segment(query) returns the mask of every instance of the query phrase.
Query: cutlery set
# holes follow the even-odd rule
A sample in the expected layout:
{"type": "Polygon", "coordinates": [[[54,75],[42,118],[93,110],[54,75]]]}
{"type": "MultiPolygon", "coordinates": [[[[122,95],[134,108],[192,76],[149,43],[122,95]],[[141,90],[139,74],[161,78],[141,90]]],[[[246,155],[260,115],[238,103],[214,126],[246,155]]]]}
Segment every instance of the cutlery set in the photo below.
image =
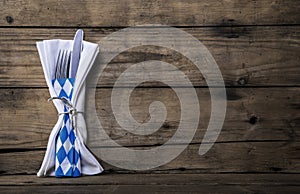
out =
{"type": "Polygon", "coordinates": [[[73,45],[73,49],[72,51],[64,49],[59,50],[56,62],[55,77],[55,79],[70,78],[75,78],[78,69],[80,58],[80,54],[82,50],[83,31],[82,30],[78,30],[75,35],[73,45]]]}
{"type": "Polygon", "coordinates": [[[76,33],[73,40],[62,40],[58,39],[52,40],[45,40],[37,43],[37,46],[41,61],[46,81],[49,89],[50,95],[49,101],[52,101],[56,108],[58,113],[58,119],[56,124],[53,128],[49,137],[47,148],[42,165],[37,175],[42,176],[71,177],[78,177],[82,175],[94,175],[102,172],[103,168],[84,143],[87,139],[87,132],[84,115],[85,97],[85,83],[86,77],[94,62],[99,51],[98,44],[83,41],[83,31],[79,29],[76,33]],[[79,67],[80,60],[81,62],[79,67]]]}

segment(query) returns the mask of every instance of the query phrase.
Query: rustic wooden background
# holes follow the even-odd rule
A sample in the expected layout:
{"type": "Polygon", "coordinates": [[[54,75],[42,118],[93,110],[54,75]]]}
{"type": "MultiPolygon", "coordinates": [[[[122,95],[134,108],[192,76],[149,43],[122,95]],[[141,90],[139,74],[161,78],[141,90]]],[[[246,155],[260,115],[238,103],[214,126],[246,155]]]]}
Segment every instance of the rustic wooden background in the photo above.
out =
{"type": "MultiPolygon", "coordinates": [[[[300,1],[294,0],[153,0],[146,1],[140,0],[98,0],[65,1],[59,0],[1,0],[0,5],[0,173],[0,192],[6,193],[27,192],[92,192],[128,192],[132,193],[149,192],[202,192],[241,193],[300,192],[300,43],[300,1]],[[136,89],[132,96],[132,114],[139,121],[143,121],[147,114],[149,102],[159,99],[168,106],[168,118],[160,130],[151,136],[144,137],[132,135],[123,130],[114,119],[109,102],[112,87],[117,77],[132,64],[151,59],[166,61],[176,66],[185,73],[195,86],[201,106],[201,122],[194,140],[183,153],[170,163],[149,171],[137,172],[117,168],[99,160],[106,170],[101,176],[85,177],[73,179],[36,178],[35,175],[41,164],[50,131],[57,119],[55,110],[52,104],[46,102],[49,96],[35,44],[36,41],[55,38],[72,39],[77,28],[84,28],[86,41],[97,42],[107,35],[125,27],[153,23],[174,26],[191,34],[197,38],[209,49],[219,66],[226,84],[228,103],[227,113],[223,129],[217,141],[211,150],[204,157],[197,154],[210,114],[210,98],[205,81],[202,76],[191,63],[179,54],[167,49],[155,47],[140,47],[129,50],[116,57],[106,69],[98,83],[96,96],[98,113],[108,134],[120,144],[138,149],[145,149],[162,144],[175,133],[178,123],[178,100],[171,89],[160,83],[147,83],[136,89]]],[[[91,139],[90,146],[96,146],[97,139],[91,139]]]]}

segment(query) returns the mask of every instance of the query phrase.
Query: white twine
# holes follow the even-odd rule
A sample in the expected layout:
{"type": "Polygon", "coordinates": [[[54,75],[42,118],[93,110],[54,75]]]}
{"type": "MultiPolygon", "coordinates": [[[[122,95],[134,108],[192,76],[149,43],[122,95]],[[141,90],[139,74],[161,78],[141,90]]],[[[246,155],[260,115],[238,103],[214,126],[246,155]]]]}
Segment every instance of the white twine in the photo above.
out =
{"type": "Polygon", "coordinates": [[[55,100],[59,100],[63,102],[66,106],[68,110],[65,112],[58,113],[58,116],[65,114],[69,114],[70,116],[70,118],[73,130],[75,131],[75,135],[77,131],[76,118],[77,113],[79,113],[83,114],[83,112],[77,111],[77,110],[67,98],[63,97],[59,98],[61,97],[52,97],[48,99],[48,102],[55,100]]]}

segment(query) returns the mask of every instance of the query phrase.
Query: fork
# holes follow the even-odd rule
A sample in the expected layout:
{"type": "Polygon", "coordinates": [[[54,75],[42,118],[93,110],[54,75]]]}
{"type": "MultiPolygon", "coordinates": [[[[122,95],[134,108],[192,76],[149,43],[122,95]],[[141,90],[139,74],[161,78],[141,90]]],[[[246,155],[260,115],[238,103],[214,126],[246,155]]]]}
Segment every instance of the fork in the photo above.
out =
{"type": "Polygon", "coordinates": [[[56,79],[63,78],[67,78],[69,74],[70,63],[71,55],[71,51],[62,49],[60,51],[59,49],[56,65],[55,77],[56,79]]]}

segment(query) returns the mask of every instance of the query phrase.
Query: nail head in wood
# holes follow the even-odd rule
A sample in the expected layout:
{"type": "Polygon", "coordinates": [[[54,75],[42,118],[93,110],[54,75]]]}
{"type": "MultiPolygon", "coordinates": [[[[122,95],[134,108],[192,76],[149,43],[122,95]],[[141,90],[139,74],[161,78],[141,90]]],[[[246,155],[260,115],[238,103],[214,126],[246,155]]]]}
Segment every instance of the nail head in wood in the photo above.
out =
{"type": "Polygon", "coordinates": [[[249,123],[253,125],[257,123],[258,119],[258,117],[254,115],[250,117],[249,122],[249,123]]]}
{"type": "Polygon", "coordinates": [[[12,16],[6,16],[6,19],[7,23],[11,24],[12,22],[13,24],[14,20],[12,16]]]}
{"type": "Polygon", "coordinates": [[[240,85],[246,85],[247,83],[247,79],[245,78],[241,78],[236,82],[240,85]]]}

